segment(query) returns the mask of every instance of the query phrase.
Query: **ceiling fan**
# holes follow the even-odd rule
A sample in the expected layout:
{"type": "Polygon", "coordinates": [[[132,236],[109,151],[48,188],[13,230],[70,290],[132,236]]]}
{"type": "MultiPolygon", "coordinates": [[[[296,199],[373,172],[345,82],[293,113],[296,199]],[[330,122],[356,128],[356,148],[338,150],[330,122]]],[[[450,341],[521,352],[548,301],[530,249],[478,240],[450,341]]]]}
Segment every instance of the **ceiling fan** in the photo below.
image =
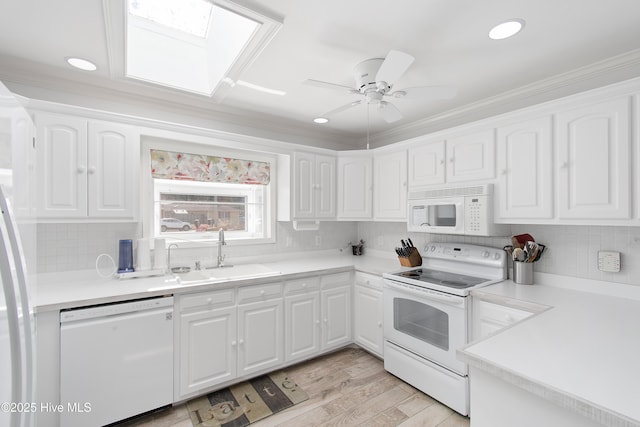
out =
{"type": "Polygon", "coordinates": [[[353,87],[311,79],[305,80],[305,84],[331,89],[346,90],[350,93],[364,97],[364,99],[354,101],[323,114],[325,118],[362,104],[375,105],[382,118],[390,124],[403,118],[399,109],[393,104],[382,99],[386,96],[398,99],[402,98],[413,99],[449,99],[455,97],[456,89],[449,86],[430,86],[412,87],[401,90],[391,91],[395,81],[403,75],[416,58],[406,53],[392,49],[384,59],[380,58],[368,59],[358,64],[354,69],[355,86],[353,87]]]}

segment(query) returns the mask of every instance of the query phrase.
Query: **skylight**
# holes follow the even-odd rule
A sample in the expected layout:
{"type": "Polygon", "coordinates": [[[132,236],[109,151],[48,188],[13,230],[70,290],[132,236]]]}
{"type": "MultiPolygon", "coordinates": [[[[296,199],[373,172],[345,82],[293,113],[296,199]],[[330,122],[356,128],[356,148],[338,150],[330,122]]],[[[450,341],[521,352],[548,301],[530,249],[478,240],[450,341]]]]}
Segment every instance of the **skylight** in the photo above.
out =
{"type": "Polygon", "coordinates": [[[218,0],[215,4],[206,0],[127,0],[128,6],[126,40],[126,77],[212,97],[218,101],[232,88],[242,72],[275,34],[280,27],[281,23],[227,0],[218,0]]]}
{"type": "Polygon", "coordinates": [[[129,13],[148,20],[203,38],[206,36],[210,21],[213,5],[209,2],[205,0],[183,0],[179,1],[171,0],[129,0],[129,13]]]}

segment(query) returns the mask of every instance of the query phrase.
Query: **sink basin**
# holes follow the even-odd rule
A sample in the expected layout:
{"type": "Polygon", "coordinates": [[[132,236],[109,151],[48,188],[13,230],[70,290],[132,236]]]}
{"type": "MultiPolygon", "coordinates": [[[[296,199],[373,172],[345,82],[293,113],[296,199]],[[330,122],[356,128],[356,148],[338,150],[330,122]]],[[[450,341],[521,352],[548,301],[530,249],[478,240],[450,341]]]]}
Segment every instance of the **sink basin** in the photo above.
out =
{"type": "Polygon", "coordinates": [[[282,273],[262,264],[246,264],[244,265],[227,266],[220,268],[214,268],[202,270],[194,270],[184,273],[177,273],[176,275],[179,279],[181,284],[206,283],[210,283],[245,279],[263,277],[267,277],[281,274],[282,273]]]}

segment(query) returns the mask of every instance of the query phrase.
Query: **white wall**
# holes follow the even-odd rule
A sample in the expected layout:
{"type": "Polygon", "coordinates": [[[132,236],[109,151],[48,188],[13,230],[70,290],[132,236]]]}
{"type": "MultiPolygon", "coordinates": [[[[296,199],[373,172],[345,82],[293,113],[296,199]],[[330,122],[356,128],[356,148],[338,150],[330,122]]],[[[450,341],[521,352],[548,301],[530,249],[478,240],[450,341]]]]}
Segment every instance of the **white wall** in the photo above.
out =
{"type": "MultiPolygon", "coordinates": [[[[640,286],[640,227],[527,225],[512,225],[511,235],[529,233],[539,242],[548,246],[545,254],[534,266],[534,271],[547,273],[614,282],[631,284],[640,286]],[[597,254],[598,250],[611,250],[621,252],[621,271],[617,273],[602,273],[597,268],[597,254]]],[[[365,240],[365,253],[367,248],[386,251],[393,253],[394,247],[400,246],[400,239],[411,238],[413,242],[421,251],[428,242],[457,242],[489,246],[500,248],[510,243],[510,237],[479,237],[440,235],[421,233],[407,233],[405,223],[359,222],[357,226],[357,238],[365,240]]]]}
{"type": "MultiPolygon", "coordinates": [[[[535,271],[598,280],[631,284],[640,286],[640,227],[524,225],[512,225],[511,234],[529,233],[539,242],[547,245],[547,251],[539,262],[534,265],[535,271]],[[621,252],[621,273],[602,273],[597,268],[597,254],[598,250],[613,250],[621,252]]],[[[510,243],[510,237],[478,237],[439,235],[422,233],[407,233],[405,223],[369,222],[322,222],[319,231],[294,231],[291,222],[277,222],[277,244],[235,246],[229,243],[224,249],[229,264],[240,257],[257,257],[308,251],[335,249],[345,248],[349,242],[361,239],[365,240],[365,255],[368,248],[393,254],[395,247],[400,245],[400,240],[410,237],[415,245],[422,251],[426,244],[432,242],[460,242],[501,248],[510,243]],[[320,245],[316,245],[316,236],[320,236],[320,245]]],[[[38,224],[38,272],[47,272],[78,270],[95,268],[96,257],[102,253],[108,253],[117,262],[118,239],[138,238],[137,224],[38,224]]],[[[192,265],[197,257],[203,263],[213,263],[217,253],[216,246],[209,249],[178,249],[171,254],[177,265],[192,265]]]]}
{"type": "MultiPolygon", "coordinates": [[[[118,246],[118,239],[136,239],[141,235],[136,224],[78,224],[38,224],[38,273],[94,269],[96,258],[103,253],[109,254],[117,264],[118,246]]],[[[352,222],[322,222],[319,231],[295,231],[290,222],[278,222],[276,231],[277,243],[256,245],[233,245],[232,241],[222,250],[227,256],[226,263],[231,264],[240,257],[257,257],[298,252],[345,248],[350,241],[355,240],[357,225],[352,222]],[[316,246],[316,236],[320,236],[320,244],[316,246]]],[[[192,266],[197,258],[205,265],[214,264],[217,254],[217,246],[206,249],[180,248],[172,251],[172,265],[187,265],[192,266]]]]}

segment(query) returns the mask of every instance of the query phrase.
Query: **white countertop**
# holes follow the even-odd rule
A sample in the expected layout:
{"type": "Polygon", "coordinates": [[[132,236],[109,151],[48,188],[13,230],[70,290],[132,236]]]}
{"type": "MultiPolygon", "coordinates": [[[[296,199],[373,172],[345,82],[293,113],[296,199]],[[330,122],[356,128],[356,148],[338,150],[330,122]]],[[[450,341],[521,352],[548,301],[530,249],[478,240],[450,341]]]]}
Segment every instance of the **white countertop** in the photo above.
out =
{"type": "MultiPolygon", "coordinates": [[[[402,269],[396,257],[385,253],[372,251],[370,255],[354,256],[346,252],[328,251],[318,251],[280,257],[272,257],[265,262],[260,263],[281,274],[262,278],[255,278],[212,284],[181,284],[171,275],[129,279],[103,278],[94,270],[89,270],[42,274],[37,276],[37,287],[32,299],[36,313],[100,304],[172,294],[202,291],[232,286],[258,284],[294,278],[299,275],[314,273],[322,274],[353,269],[379,275],[385,272],[402,269]]],[[[255,262],[252,258],[239,261],[255,262]]],[[[240,267],[242,262],[232,262],[240,267]]]]}
{"type": "MultiPolygon", "coordinates": [[[[571,409],[605,425],[631,427],[640,427],[640,371],[638,367],[640,360],[640,301],[636,299],[638,287],[630,286],[628,298],[547,285],[520,285],[507,281],[473,291],[473,297],[501,304],[515,303],[515,307],[523,309],[522,303],[532,303],[539,308],[546,307],[543,311],[487,338],[471,344],[458,352],[459,357],[471,365],[546,399],[552,400],[564,407],[571,409]]],[[[596,290],[596,286],[585,285],[585,289],[596,290]]],[[[601,291],[608,293],[605,286],[601,291]]]]}

